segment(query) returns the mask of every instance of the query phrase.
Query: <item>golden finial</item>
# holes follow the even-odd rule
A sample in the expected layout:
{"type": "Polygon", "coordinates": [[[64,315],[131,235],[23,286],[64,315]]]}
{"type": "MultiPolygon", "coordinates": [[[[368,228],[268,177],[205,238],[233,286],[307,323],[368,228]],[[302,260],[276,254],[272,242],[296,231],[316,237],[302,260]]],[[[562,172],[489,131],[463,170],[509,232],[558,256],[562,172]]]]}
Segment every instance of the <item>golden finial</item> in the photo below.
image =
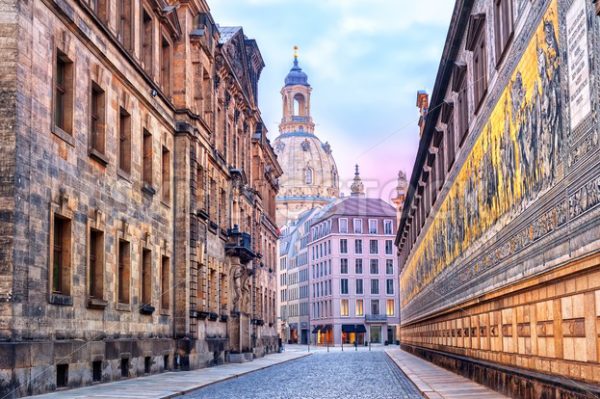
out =
{"type": "Polygon", "coordinates": [[[294,59],[297,60],[298,58],[298,52],[299,48],[296,44],[293,48],[294,52],[294,59]]]}

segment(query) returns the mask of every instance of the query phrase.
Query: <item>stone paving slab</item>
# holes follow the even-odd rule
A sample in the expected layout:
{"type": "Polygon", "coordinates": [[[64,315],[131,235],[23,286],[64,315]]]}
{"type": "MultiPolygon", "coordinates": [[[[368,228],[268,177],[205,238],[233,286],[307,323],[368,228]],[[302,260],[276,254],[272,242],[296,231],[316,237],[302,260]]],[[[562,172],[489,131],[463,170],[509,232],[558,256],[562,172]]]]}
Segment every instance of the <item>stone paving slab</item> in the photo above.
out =
{"type": "Polygon", "coordinates": [[[215,383],[223,381],[289,361],[311,355],[308,352],[290,351],[270,355],[245,363],[230,363],[214,367],[199,369],[190,371],[170,372],[120,381],[67,390],[28,397],[35,399],[113,399],[117,398],[130,399],[166,399],[175,397],[215,383]]]}
{"type": "Polygon", "coordinates": [[[508,397],[501,394],[475,382],[424,360],[399,349],[387,349],[386,353],[402,370],[406,375],[417,387],[426,398],[433,399],[504,399],[508,397]]]}

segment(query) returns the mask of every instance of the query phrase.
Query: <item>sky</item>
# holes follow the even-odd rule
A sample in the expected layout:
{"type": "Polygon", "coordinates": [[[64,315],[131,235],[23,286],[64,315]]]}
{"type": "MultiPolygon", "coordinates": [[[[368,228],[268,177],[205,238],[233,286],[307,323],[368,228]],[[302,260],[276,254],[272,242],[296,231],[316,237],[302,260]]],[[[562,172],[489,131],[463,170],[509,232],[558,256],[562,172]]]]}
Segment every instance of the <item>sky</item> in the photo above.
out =
{"type": "Polygon", "coordinates": [[[388,200],[393,196],[399,170],[405,170],[409,179],[419,142],[416,94],[418,90],[432,91],[454,5],[454,0],[211,0],[209,4],[215,21],[222,26],[242,26],[247,37],[256,39],[266,65],[259,83],[259,106],[271,140],[278,136],[278,125],[282,117],[281,88],[293,61],[293,45],[299,45],[299,64],[307,74],[312,88],[311,111],[316,127],[315,132],[322,142],[330,142],[339,171],[341,191],[347,194],[354,175],[354,165],[358,163],[368,196],[379,197],[388,200]]]}

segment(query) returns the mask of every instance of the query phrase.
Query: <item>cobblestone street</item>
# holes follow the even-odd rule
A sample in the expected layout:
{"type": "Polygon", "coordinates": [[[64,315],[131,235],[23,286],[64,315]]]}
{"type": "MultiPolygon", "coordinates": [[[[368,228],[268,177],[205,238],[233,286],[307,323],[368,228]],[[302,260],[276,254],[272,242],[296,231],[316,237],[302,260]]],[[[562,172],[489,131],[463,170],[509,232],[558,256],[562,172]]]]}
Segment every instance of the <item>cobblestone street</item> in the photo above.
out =
{"type": "Polygon", "coordinates": [[[272,367],[237,378],[213,385],[184,396],[189,399],[267,398],[271,399],[282,398],[325,398],[397,399],[410,399],[422,397],[414,386],[383,351],[331,352],[318,351],[311,356],[272,367]]]}

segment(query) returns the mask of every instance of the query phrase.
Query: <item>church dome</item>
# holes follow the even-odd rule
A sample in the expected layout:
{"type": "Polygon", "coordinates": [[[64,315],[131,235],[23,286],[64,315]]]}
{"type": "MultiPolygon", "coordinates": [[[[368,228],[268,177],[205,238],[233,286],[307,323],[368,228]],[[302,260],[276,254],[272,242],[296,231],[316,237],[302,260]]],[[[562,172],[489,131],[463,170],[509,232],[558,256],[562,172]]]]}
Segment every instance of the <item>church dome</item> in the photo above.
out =
{"type": "Polygon", "coordinates": [[[298,85],[309,86],[307,73],[306,75],[299,66],[297,58],[295,58],[293,66],[288,74],[285,79],[285,86],[291,86],[298,85]]]}
{"type": "Polygon", "coordinates": [[[322,143],[320,139],[313,134],[302,132],[291,132],[282,134],[274,140],[274,149],[284,173],[280,178],[280,190],[278,196],[278,200],[286,200],[314,202],[321,202],[325,203],[339,195],[339,181],[337,168],[329,143],[322,143]]]}

